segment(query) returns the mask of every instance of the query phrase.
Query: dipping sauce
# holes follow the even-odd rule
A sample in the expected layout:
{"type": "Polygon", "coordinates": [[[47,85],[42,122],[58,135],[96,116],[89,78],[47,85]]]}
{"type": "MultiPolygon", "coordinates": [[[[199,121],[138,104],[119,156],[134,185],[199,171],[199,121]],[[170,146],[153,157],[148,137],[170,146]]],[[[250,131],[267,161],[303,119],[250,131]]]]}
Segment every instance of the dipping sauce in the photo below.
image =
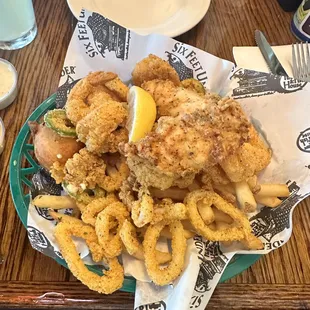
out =
{"type": "MultiPolygon", "coordinates": [[[[14,84],[14,73],[11,66],[8,64],[0,60],[0,99],[6,95],[12,88],[14,84]]],[[[1,132],[0,135],[1,137],[1,132]]]]}

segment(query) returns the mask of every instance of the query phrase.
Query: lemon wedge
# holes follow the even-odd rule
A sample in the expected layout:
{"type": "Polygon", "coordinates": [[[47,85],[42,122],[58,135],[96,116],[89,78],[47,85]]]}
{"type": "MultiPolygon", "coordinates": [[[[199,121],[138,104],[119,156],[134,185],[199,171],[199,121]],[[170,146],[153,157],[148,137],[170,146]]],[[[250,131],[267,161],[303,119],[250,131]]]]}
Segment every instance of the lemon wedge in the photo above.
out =
{"type": "Polygon", "coordinates": [[[136,86],[130,88],[127,98],[128,103],[129,107],[129,113],[126,127],[127,127],[129,134],[129,142],[135,142],[145,137],[147,133],[151,131],[155,121],[156,117],[156,104],[154,100],[150,94],[141,88],[136,86]]]}

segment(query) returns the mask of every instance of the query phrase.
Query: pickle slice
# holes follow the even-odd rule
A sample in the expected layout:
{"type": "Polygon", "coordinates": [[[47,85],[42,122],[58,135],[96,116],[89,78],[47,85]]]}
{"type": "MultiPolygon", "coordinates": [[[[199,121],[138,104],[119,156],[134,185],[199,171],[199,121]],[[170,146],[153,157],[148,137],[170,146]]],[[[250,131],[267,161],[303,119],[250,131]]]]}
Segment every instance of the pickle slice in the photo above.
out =
{"type": "Polygon", "coordinates": [[[47,127],[48,127],[53,130],[58,134],[63,137],[68,137],[75,138],[77,137],[75,128],[68,118],[67,119],[66,113],[64,109],[55,109],[47,112],[44,116],[44,121],[47,127]]]}
{"type": "Polygon", "coordinates": [[[181,84],[184,88],[192,90],[199,94],[204,95],[205,93],[205,89],[201,82],[193,78],[189,78],[182,81],[181,84]]]}

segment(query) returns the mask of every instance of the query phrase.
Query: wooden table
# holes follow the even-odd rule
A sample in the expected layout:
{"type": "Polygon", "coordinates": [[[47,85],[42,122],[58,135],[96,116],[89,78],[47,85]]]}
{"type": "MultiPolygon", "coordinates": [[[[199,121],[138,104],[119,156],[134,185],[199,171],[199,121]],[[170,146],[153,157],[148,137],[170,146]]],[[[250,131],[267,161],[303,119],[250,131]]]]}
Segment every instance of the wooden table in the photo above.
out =
{"type": "MultiPolygon", "coordinates": [[[[129,293],[117,292],[109,296],[100,295],[91,291],[75,280],[69,271],[59,265],[53,260],[32,249],[28,241],[26,232],[17,215],[10,195],[8,171],[10,154],[15,139],[22,125],[28,116],[43,100],[56,91],[65,55],[75,24],[74,18],[68,8],[65,0],[35,0],[34,4],[38,27],[38,35],[34,42],[19,51],[0,51],[0,57],[11,61],[16,67],[19,74],[19,94],[14,104],[0,112],[7,130],[5,150],[0,157],[0,242],[4,260],[0,267],[0,308],[10,308],[27,309],[31,308],[74,309],[133,309],[134,295],[129,293]],[[43,295],[48,292],[58,292],[49,294],[43,295]]],[[[234,278],[218,286],[207,308],[208,309],[310,309],[310,199],[307,199],[296,208],[293,218],[294,228],[291,239],[285,246],[263,257],[250,268],[234,278]]],[[[293,14],[283,12],[278,5],[276,0],[213,0],[206,16],[195,28],[177,39],[190,44],[222,58],[233,60],[232,46],[255,45],[253,31],[258,28],[263,31],[272,44],[288,44],[295,41],[289,26],[293,14]]]]}

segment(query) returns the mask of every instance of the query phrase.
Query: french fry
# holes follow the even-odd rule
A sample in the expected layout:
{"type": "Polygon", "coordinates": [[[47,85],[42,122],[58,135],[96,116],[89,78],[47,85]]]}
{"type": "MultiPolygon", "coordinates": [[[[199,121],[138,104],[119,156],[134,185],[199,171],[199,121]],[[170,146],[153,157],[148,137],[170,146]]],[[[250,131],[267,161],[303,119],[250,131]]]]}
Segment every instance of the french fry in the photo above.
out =
{"type": "Polygon", "coordinates": [[[77,208],[75,200],[73,199],[69,196],[64,196],[44,195],[39,195],[34,198],[32,202],[36,207],[43,208],[48,208],[56,210],[56,209],[60,209],[77,208]]]}
{"type": "Polygon", "coordinates": [[[67,215],[50,210],[48,211],[51,217],[58,222],[62,222],[61,221],[74,225],[76,223],[83,223],[84,225],[88,225],[82,222],[82,220],[78,219],[77,218],[73,216],[67,215]]]}
{"type": "Polygon", "coordinates": [[[233,204],[236,202],[235,192],[234,192],[233,188],[230,187],[230,185],[214,185],[214,191],[218,193],[223,198],[227,201],[233,204]]]}
{"type": "Polygon", "coordinates": [[[226,185],[219,184],[215,184],[212,186],[216,189],[220,190],[224,192],[227,192],[233,195],[237,194],[236,193],[234,186],[230,183],[231,184],[224,184],[226,185]]]}
{"type": "Polygon", "coordinates": [[[213,207],[212,209],[214,213],[215,221],[216,222],[223,222],[228,224],[232,224],[233,223],[233,219],[227,214],[223,212],[222,211],[217,209],[218,208],[213,207]]]}
{"type": "Polygon", "coordinates": [[[255,200],[252,192],[247,182],[246,181],[242,181],[240,182],[234,183],[237,199],[239,203],[241,210],[242,210],[246,213],[254,212],[257,208],[257,204],[255,200]]]}
{"type": "Polygon", "coordinates": [[[254,175],[253,176],[247,179],[247,182],[252,192],[255,194],[260,191],[261,187],[261,186],[258,182],[257,177],[258,176],[254,175]]]}
{"type": "Polygon", "coordinates": [[[279,198],[275,197],[264,197],[257,195],[255,195],[255,198],[257,202],[258,203],[271,208],[276,207],[280,205],[282,201],[279,198]]]}
{"type": "Polygon", "coordinates": [[[181,189],[177,187],[172,187],[165,190],[161,190],[156,188],[150,188],[151,197],[152,196],[160,199],[165,198],[171,198],[172,200],[179,201],[183,201],[185,197],[189,192],[188,189],[181,189]]]}
{"type": "Polygon", "coordinates": [[[262,197],[288,197],[290,194],[289,190],[286,184],[261,184],[260,187],[261,185],[260,191],[256,192],[257,196],[262,197]]]}
{"type": "Polygon", "coordinates": [[[213,222],[215,218],[214,213],[211,206],[209,205],[204,204],[203,200],[202,200],[197,203],[198,210],[199,212],[201,217],[205,223],[207,225],[213,222]]]}
{"type": "Polygon", "coordinates": [[[188,190],[191,191],[197,190],[201,188],[201,187],[197,181],[195,180],[194,179],[193,183],[188,186],[188,190]]]}

